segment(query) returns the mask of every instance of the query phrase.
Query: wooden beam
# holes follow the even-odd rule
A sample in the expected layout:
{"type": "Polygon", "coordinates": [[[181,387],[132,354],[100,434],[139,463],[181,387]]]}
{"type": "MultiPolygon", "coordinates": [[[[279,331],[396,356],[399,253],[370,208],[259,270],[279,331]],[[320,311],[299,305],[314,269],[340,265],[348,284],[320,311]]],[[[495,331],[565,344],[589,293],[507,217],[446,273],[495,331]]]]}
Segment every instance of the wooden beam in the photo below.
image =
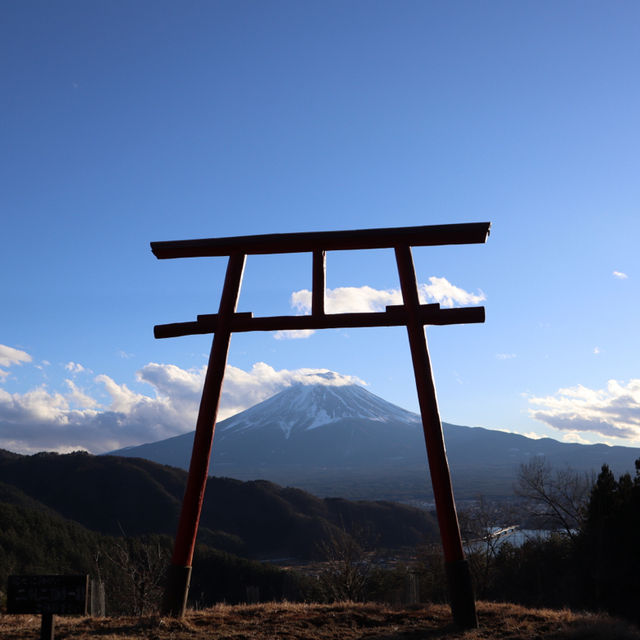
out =
{"type": "Polygon", "coordinates": [[[325,297],[326,275],[326,252],[322,250],[313,251],[312,287],[312,316],[319,316],[325,314],[325,297]]]}
{"type": "Polygon", "coordinates": [[[155,256],[160,259],[191,257],[226,256],[239,252],[249,255],[306,252],[314,251],[392,248],[399,246],[434,246],[441,245],[485,243],[489,234],[490,222],[470,223],[358,230],[256,235],[231,237],[169,241],[151,242],[151,249],[155,256]]]}
{"type": "Polygon", "coordinates": [[[465,559],[448,464],[434,381],[423,323],[421,319],[417,280],[410,247],[397,247],[395,253],[403,300],[408,318],[407,328],[429,466],[449,585],[449,593],[454,620],[461,628],[474,628],[478,626],[474,598],[468,566],[465,559]]]}
{"type": "Polygon", "coordinates": [[[189,471],[174,545],[172,558],[167,577],[162,608],[163,614],[181,617],[185,614],[191,571],[191,566],[207,480],[211,452],[224,375],[232,332],[230,325],[238,301],[246,257],[242,254],[235,254],[229,257],[217,320],[217,329],[213,341],[198,414],[189,471]]]}
{"type": "MultiPolygon", "coordinates": [[[[308,330],[367,327],[407,326],[407,312],[402,305],[388,306],[386,312],[333,314],[294,316],[281,316],[253,317],[251,312],[235,313],[230,322],[232,332],[294,330],[308,330]]],[[[420,305],[418,319],[424,325],[441,325],[483,323],[485,319],[485,307],[475,307],[440,309],[438,304],[420,305]]],[[[154,326],[154,334],[157,339],[190,335],[215,333],[218,325],[218,314],[205,314],[197,316],[197,321],[154,326]]]]}
{"type": "MultiPolygon", "coordinates": [[[[160,339],[192,335],[215,333],[218,325],[218,314],[206,314],[204,315],[199,315],[197,321],[163,324],[154,326],[154,338],[160,339]]],[[[252,318],[252,312],[242,312],[240,313],[235,313],[233,317],[252,318]]]]}

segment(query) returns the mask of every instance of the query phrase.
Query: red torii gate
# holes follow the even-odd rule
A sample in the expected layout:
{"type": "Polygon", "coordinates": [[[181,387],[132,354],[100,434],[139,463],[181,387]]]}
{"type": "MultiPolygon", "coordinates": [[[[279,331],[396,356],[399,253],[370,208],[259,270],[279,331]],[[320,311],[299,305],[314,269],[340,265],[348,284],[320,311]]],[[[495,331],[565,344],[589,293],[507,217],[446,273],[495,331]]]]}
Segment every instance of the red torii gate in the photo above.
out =
{"type": "Polygon", "coordinates": [[[235,332],[361,327],[406,326],[409,340],[429,465],[444,555],[452,613],[455,623],[465,628],[477,627],[477,619],[469,569],[463,550],[424,327],[432,325],[484,322],[484,307],[441,309],[439,304],[420,304],[411,247],[456,244],[484,243],[489,235],[490,223],[473,223],[345,231],[275,234],[151,243],[153,254],[160,259],[189,257],[228,256],[228,263],[218,314],[197,315],[197,321],[154,326],[155,338],[210,333],[214,335],[197,422],[189,473],[164,596],[163,611],[164,615],[183,616],[186,608],[195,542],[207,478],[213,438],[231,335],[235,332]],[[388,306],[384,312],[325,314],[326,251],[394,248],[402,294],[403,304],[388,306]],[[255,317],[250,313],[236,313],[246,255],[312,252],[312,309],[310,315],[255,317]]]}

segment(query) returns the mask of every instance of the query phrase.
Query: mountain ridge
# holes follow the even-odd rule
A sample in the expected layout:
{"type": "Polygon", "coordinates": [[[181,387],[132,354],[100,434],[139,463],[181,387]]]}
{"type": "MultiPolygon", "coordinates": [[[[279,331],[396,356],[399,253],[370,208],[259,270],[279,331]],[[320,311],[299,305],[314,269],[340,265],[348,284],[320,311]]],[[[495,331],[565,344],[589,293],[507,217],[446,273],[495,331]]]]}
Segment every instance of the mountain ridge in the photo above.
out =
{"type": "MultiPolygon", "coordinates": [[[[214,475],[248,480],[261,478],[298,487],[319,495],[340,495],[354,499],[428,500],[432,493],[427,469],[426,452],[420,416],[396,406],[356,385],[303,385],[290,387],[260,403],[217,424],[210,471],[214,475]]],[[[511,496],[520,466],[539,456],[558,468],[571,467],[577,471],[595,472],[606,462],[616,474],[631,471],[640,449],[560,442],[550,438],[532,439],[523,435],[496,430],[442,423],[456,497],[472,498],[481,493],[489,497],[511,496]]],[[[111,452],[116,455],[140,457],[188,469],[193,440],[192,432],[165,440],[111,452]]]]}

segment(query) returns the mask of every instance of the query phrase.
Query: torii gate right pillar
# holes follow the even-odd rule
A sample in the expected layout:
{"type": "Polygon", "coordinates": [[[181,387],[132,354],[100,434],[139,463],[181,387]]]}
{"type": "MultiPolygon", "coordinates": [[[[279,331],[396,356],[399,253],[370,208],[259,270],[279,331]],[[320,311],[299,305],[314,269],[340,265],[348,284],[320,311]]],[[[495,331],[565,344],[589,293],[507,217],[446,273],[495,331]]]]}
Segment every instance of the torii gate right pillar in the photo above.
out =
{"type": "Polygon", "coordinates": [[[400,246],[395,248],[396,259],[404,305],[407,313],[407,329],[411,352],[430,472],[445,562],[452,614],[456,624],[463,628],[476,628],[478,624],[472,584],[468,564],[465,559],[455,504],[433,377],[424,327],[419,318],[419,301],[417,281],[410,246],[400,246]]]}

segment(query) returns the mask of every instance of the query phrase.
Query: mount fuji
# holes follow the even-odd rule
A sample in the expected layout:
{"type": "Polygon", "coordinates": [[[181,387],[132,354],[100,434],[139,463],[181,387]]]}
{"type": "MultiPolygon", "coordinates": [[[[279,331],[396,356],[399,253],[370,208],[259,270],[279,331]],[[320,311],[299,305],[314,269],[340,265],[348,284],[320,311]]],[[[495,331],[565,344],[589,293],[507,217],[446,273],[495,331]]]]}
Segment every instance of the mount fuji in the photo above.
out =
{"type": "MultiPolygon", "coordinates": [[[[269,479],[273,472],[296,469],[304,470],[333,468],[348,469],[392,464],[396,461],[411,461],[425,464],[426,457],[420,417],[386,401],[357,385],[297,384],[244,411],[218,423],[215,432],[211,470],[216,475],[247,476],[262,470],[269,479]]],[[[164,440],[115,451],[111,455],[143,457],[160,463],[188,469],[194,432],[164,440]]]]}
{"type": "MultiPolygon", "coordinates": [[[[216,425],[210,474],[244,480],[265,479],[281,484],[298,487],[319,495],[335,495],[355,499],[428,500],[432,494],[427,465],[425,444],[420,416],[392,404],[356,385],[297,384],[216,425]]],[[[640,456],[640,449],[564,443],[548,438],[532,439],[512,433],[442,423],[456,497],[472,498],[480,494],[490,497],[511,496],[519,466],[535,457],[543,456],[551,465],[596,472],[604,462],[619,473],[633,469],[634,460],[640,456]]],[[[145,458],[162,464],[188,469],[194,432],[160,441],[114,451],[110,455],[145,458]]]]}

